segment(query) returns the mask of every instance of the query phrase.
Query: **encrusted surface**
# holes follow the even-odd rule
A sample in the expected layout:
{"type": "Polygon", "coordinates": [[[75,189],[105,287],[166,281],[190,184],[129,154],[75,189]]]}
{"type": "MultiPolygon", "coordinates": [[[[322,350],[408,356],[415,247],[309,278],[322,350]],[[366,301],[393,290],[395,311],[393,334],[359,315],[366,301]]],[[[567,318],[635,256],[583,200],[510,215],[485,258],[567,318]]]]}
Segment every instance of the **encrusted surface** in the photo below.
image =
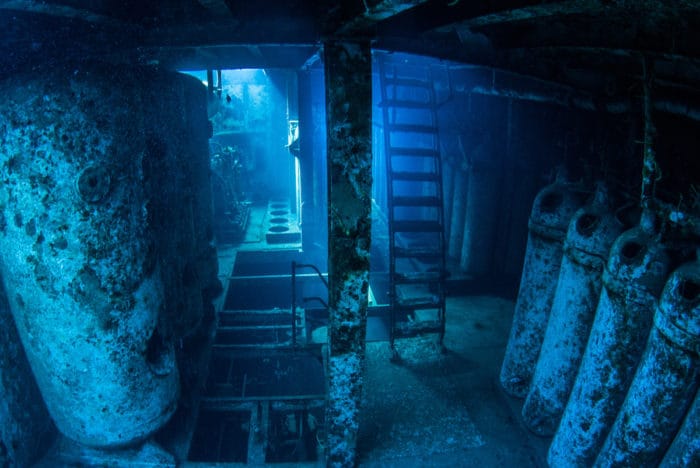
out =
{"type": "Polygon", "coordinates": [[[682,466],[700,466],[700,393],[695,398],[695,399],[685,418],[683,425],[676,435],[673,442],[667,451],[660,466],[664,468],[672,468],[682,466]]]}
{"type": "Polygon", "coordinates": [[[570,223],[564,248],[565,254],[562,262],[551,312],[544,339],[530,389],[523,408],[523,417],[527,426],[538,435],[553,435],[556,430],[573,386],[591,329],[602,286],[601,274],[609,249],[622,230],[622,226],[610,213],[601,206],[595,204],[580,209],[570,223]]]}
{"type": "Polygon", "coordinates": [[[200,321],[202,307],[200,275],[197,262],[189,252],[201,255],[194,235],[193,192],[189,164],[195,158],[181,142],[190,136],[183,96],[188,85],[177,77],[148,69],[117,69],[98,64],[78,64],[15,77],[0,84],[5,99],[0,106],[0,138],[4,150],[0,157],[0,261],[12,311],[43,397],[61,432],[87,445],[104,446],[121,445],[143,438],[162,425],[175,409],[179,386],[174,345],[180,335],[200,321]]]}
{"type": "Polygon", "coordinates": [[[555,183],[542,189],[534,201],[530,216],[528,241],[518,296],[509,339],[500,375],[500,382],[506,392],[515,397],[524,398],[527,394],[544,338],[555,293],[563,255],[563,243],[566,233],[566,227],[574,213],[581,203],[580,195],[565,184],[555,183]]]}
{"type": "Polygon", "coordinates": [[[357,418],[362,386],[369,264],[371,192],[371,61],[369,43],[325,43],[325,53],[328,129],[328,163],[330,190],[329,205],[330,222],[329,243],[329,352],[328,399],[326,417],[329,464],[333,466],[353,466],[355,462],[355,449],[357,433],[357,418]]]}
{"type": "Polygon", "coordinates": [[[55,435],[56,431],[40,395],[19,338],[7,301],[4,289],[0,284],[0,466],[29,466],[42,454],[55,435]]]}
{"type": "Polygon", "coordinates": [[[622,234],[614,243],[603,279],[604,287],[601,293],[588,342],[573,389],[549,452],[549,463],[553,466],[590,466],[594,461],[623,402],[646,344],[648,335],[652,325],[655,305],[668,272],[669,264],[668,257],[661,246],[638,227],[622,234]]]}
{"type": "Polygon", "coordinates": [[[598,467],[614,466],[655,466],[662,458],[665,451],[679,427],[690,403],[698,388],[698,356],[679,348],[668,340],[654,327],[652,331],[643,357],[622,407],[594,465],[598,467]]]}

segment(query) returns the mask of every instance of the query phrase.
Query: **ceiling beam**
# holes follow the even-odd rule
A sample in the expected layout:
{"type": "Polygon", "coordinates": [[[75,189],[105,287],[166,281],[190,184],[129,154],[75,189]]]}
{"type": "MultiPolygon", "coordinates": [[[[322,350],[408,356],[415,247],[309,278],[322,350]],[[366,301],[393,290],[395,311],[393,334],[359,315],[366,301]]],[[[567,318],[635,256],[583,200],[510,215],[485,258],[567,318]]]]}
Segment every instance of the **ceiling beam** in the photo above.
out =
{"type": "Polygon", "coordinates": [[[153,28],[148,31],[144,39],[144,46],[159,47],[173,46],[178,47],[212,46],[244,44],[248,45],[261,44],[316,44],[319,40],[318,28],[311,18],[276,18],[258,18],[249,20],[235,18],[221,19],[214,21],[193,22],[185,24],[171,25],[153,28]]]}
{"type": "MultiPolygon", "coordinates": [[[[374,26],[378,23],[428,2],[428,0],[364,0],[363,8],[359,10],[355,9],[350,12],[341,10],[347,16],[339,18],[332,23],[339,23],[334,29],[333,34],[337,36],[364,35],[370,34],[374,26]]],[[[363,2],[357,2],[358,5],[363,2]]]]}
{"type": "Polygon", "coordinates": [[[614,2],[585,6],[587,2],[577,2],[533,7],[456,23],[451,28],[458,32],[478,33],[487,36],[495,48],[576,47],[636,50],[642,52],[670,53],[692,57],[700,57],[700,2],[679,2],[673,6],[659,0],[659,2],[614,2]]]}
{"type": "Polygon", "coordinates": [[[402,32],[407,33],[418,34],[458,22],[483,16],[522,8],[534,5],[556,3],[556,0],[498,0],[484,1],[462,0],[431,0],[416,7],[385,20],[377,28],[378,35],[396,35],[402,32]]]}
{"type": "Polygon", "coordinates": [[[157,64],[166,68],[181,70],[227,69],[256,68],[276,68],[301,69],[314,55],[318,53],[319,47],[315,45],[299,44],[256,44],[234,44],[215,46],[165,47],[144,48],[139,51],[139,62],[144,63],[157,64]]]}
{"type": "Polygon", "coordinates": [[[120,26],[122,22],[109,16],[85,9],[78,8],[52,3],[22,0],[0,0],[0,12],[7,9],[7,12],[2,14],[8,14],[13,11],[43,15],[59,18],[79,20],[92,23],[106,24],[113,26],[120,26]]]}
{"type": "Polygon", "coordinates": [[[228,6],[225,0],[197,0],[197,3],[201,5],[204,9],[214,16],[221,17],[231,17],[232,15],[231,11],[228,6]]]}

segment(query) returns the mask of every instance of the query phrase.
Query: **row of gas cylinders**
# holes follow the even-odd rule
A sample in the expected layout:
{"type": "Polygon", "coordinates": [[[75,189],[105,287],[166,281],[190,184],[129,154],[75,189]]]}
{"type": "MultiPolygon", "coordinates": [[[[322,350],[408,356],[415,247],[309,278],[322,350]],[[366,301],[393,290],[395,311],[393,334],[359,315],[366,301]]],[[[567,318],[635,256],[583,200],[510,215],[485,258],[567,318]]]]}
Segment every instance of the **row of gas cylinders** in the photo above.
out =
{"type": "Polygon", "coordinates": [[[609,207],[602,187],[583,208],[582,193],[563,183],[556,183],[543,189],[535,199],[530,218],[528,243],[514,319],[500,375],[501,384],[508,394],[525,399],[521,414],[526,427],[540,436],[553,436],[547,459],[551,467],[588,466],[700,466],[700,406],[697,395],[700,377],[700,261],[685,252],[670,251],[663,244],[651,216],[644,212],[638,225],[629,230],[609,207]]]}

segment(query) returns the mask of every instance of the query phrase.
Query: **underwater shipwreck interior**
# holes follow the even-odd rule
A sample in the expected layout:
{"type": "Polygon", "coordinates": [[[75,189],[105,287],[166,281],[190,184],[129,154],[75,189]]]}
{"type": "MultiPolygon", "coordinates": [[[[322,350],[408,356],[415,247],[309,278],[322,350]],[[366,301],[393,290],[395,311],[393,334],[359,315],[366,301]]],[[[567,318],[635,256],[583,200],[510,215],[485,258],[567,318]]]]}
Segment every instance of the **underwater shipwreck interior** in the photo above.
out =
{"type": "Polygon", "coordinates": [[[361,0],[174,0],[167,2],[92,0],[0,1],[0,466],[221,467],[252,466],[700,467],[700,1],[601,0],[361,0]]]}

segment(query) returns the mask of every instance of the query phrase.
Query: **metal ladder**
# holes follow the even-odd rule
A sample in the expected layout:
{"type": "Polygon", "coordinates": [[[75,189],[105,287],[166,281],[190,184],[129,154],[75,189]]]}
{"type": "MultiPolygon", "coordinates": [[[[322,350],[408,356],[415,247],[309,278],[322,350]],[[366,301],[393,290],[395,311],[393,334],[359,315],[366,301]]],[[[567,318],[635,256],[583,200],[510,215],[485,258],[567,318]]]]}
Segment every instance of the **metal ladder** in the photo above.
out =
{"type": "Polygon", "coordinates": [[[430,333],[439,333],[439,344],[442,345],[445,329],[445,250],[442,175],[436,96],[430,64],[395,63],[389,53],[376,52],[380,82],[384,141],[387,181],[387,215],[389,234],[390,345],[396,358],[395,339],[430,333]]]}

